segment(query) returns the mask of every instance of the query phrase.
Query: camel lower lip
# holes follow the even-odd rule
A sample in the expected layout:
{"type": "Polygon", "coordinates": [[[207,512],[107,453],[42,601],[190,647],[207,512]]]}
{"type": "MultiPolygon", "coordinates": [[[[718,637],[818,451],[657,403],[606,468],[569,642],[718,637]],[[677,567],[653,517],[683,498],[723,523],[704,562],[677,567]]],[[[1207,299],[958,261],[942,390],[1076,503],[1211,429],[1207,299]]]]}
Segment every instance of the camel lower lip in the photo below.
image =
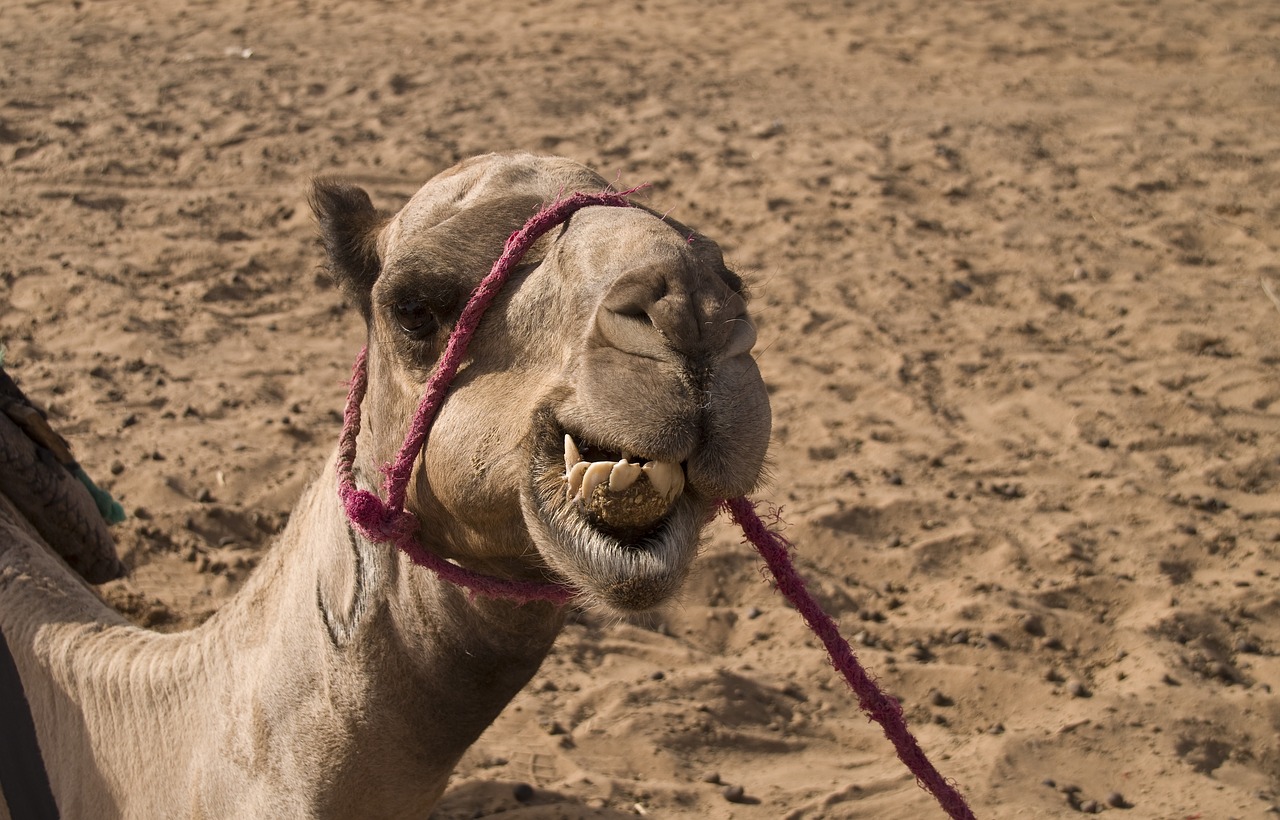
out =
{"type": "Polygon", "coordinates": [[[526,503],[526,515],[542,556],[552,570],[590,599],[609,608],[622,611],[642,611],[651,609],[672,597],[683,581],[696,551],[698,535],[703,518],[692,501],[686,498],[679,499],[667,515],[654,525],[642,531],[612,531],[595,523],[581,510],[559,496],[526,503]]]}

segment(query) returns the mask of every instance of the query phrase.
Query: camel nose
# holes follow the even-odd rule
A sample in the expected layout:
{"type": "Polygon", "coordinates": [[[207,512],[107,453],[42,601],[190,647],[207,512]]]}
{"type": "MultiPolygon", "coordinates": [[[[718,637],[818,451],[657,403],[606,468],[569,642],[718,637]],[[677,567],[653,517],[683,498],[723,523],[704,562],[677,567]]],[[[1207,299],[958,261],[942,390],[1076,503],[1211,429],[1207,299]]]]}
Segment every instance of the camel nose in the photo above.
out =
{"type": "Polygon", "coordinates": [[[692,359],[726,359],[749,352],[756,339],[756,331],[747,314],[745,300],[716,272],[690,270],[684,265],[656,264],[631,270],[618,277],[608,288],[598,310],[596,321],[601,335],[608,344],[624,352],[649,358],[666,359],[673,352],[692,359]]]}

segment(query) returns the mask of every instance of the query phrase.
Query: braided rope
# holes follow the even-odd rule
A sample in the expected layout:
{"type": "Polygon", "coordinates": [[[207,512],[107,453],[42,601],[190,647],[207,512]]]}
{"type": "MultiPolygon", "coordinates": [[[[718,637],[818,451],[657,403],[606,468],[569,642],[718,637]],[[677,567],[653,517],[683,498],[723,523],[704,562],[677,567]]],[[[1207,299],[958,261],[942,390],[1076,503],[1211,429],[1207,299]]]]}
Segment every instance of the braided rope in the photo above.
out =
{"type": "MultiPolygon", "coordinates": [[[[503,253],[473,293],[452,334],[437,369],[430,377],[403,444],[392,464],[384,465],[386,501],[356,485],[353,473],[363,397],[367,388],[367,348],[361,350],[355,362],[339,445],[338,471],[340,496],[351,524],[372,541],[393,543],[418,565],[431,569],[444,579],[477,594],[523,602],[543,599],[561,606],[576,597],[576,590],[564,584],[515,581],[476,573],[449,562],[423,547],[414,536],[418,519],[404,508],[408,481],[444,397],[465,356],[467,346],[489,304],[506,281],[512,268],[537,239],[581,208],[596,205],[630,207],[625,197],[638,189],[617,193],[575,194],[539,212],[507,240],[503,253]]],[[[832,618],[819,607],[789,559],[790,542],[764,524],[745,497],[720,502],[761,555],[776,580],[778,591],[791,603],[822,642],[832,662],[858,698],[860,708],[883,729],[900,759],[953,820],[971,820],[974,816],[959,791],[937,771],[905,724],[900,703],[882,692],[864,670],[832,618]]]]}
{"type": "Polygon", "coordinates": [[[861,666],[847,641],[839,633],[838,626],[813,598],[788,556],[792,546],[783,536],[767,527],[757,515],[751,502],[742,497],[720,502],[758,551],[776,580],[777,590],[792,604],[825,647],[835,669],[840,672],[857,697],[862,711],[879,724],[895,748],[899,758],[916,777],[919,784],[933,795],[951,818],[971,820],[974,816],[959,791],[939,773],[929,760],[906,725],[899,702],[882,692],[861,666]]]}

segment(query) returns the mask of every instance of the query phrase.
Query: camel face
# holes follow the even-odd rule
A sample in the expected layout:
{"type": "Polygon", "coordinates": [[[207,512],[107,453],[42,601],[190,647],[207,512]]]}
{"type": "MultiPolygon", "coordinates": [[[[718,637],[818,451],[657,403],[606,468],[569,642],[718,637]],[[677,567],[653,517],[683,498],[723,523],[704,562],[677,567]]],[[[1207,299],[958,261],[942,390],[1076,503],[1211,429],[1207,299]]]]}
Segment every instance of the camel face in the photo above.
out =
{"type": "MultiPolygon", "coordinates": [[[[441,409],[410,488],[410,506],[422,522],[419,537],[427,548],[482,571],[512,577],[561,577],[604,606],[624,611],[646,610],[670,598],[684,579],[716,500],[744,495],[760,478],[771,426],[765,388],[750,353],[755,337],[740,279],[727,269],[714,242],[640,208],[592,207],[579,212],[534,245],[481,323],[465,364],[441,409]]],[[[336,277],[369,322],[368,428],[361,440],[360,469],[369,485],[378,484],[376,467],[393,455],[454,322],[472,290],[501,253],[504,240],[540,207],[565,194],[604,189],[604,180],[568,160],[502,154],[474,159],[431,180],[395,217],[382,218],[359,189],[319,183],[313,198],[336,277]]]]}

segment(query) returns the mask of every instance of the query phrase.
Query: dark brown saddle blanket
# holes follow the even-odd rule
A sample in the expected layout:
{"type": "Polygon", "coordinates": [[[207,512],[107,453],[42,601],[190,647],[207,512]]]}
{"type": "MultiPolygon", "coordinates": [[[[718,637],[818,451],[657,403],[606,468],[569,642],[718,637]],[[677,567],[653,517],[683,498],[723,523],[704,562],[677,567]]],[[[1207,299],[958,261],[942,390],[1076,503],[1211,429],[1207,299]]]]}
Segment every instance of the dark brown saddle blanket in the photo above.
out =
{"type": "Polygon", "coordinates": [[[86,581],[97,584],[125,575],[105,519],[119,512],[119,507],[98,489],[96,499],[90,482],[72,455],[67,442],[51,428],[44,412],[30,400],[0,366],[0,492],[7,496],[50,546],[86,581]]]}

